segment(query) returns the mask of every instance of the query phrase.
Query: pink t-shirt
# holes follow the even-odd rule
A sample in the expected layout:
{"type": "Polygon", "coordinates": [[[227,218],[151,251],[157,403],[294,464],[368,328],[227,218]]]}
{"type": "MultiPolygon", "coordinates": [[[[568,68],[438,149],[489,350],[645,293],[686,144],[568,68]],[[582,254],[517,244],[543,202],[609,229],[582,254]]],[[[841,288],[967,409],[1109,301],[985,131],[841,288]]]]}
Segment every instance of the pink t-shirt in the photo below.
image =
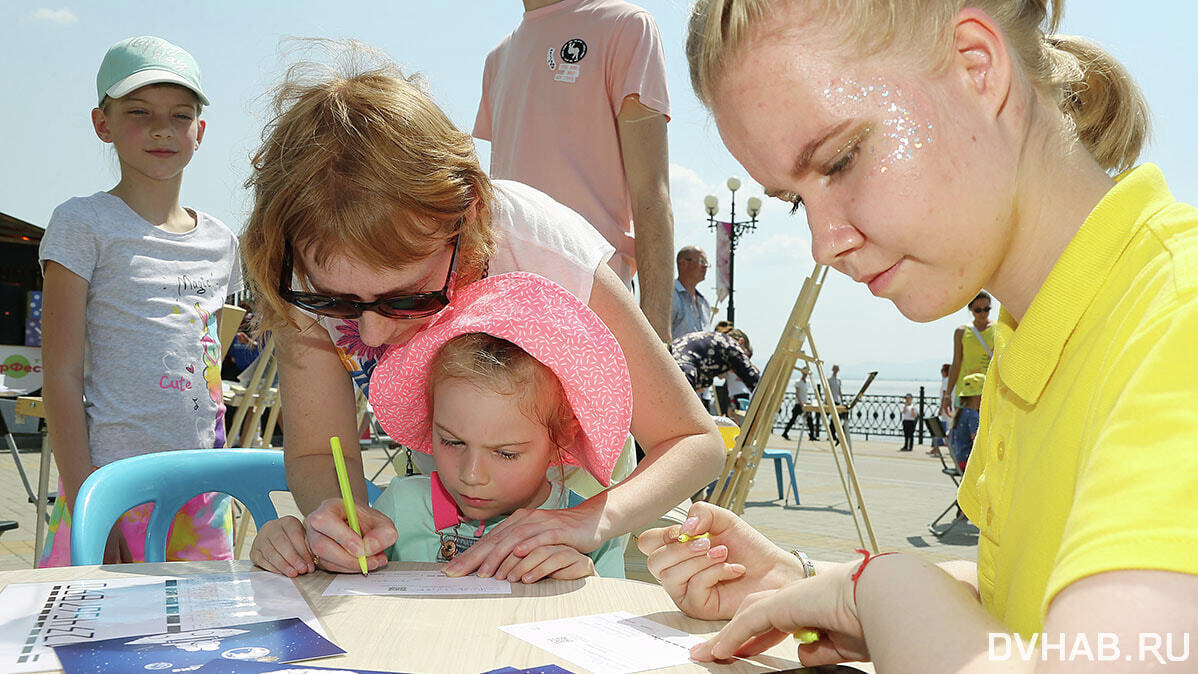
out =
{"type": "Polygon", "coordinates": [[[627,284],[636,270],[631,200],[625,175],[616,118],[626,96],[637,94],[643,106],[670,115],[664,53],[656,23],[648,11],[621,0],[563,0],[524,14],[522,23],[493,49],[485,61],[482,97],[472,135],[492,142],[490,171],[493,177],[514,180],[536,187],[581,214],[617,249],[610,264],[627,284]]]}

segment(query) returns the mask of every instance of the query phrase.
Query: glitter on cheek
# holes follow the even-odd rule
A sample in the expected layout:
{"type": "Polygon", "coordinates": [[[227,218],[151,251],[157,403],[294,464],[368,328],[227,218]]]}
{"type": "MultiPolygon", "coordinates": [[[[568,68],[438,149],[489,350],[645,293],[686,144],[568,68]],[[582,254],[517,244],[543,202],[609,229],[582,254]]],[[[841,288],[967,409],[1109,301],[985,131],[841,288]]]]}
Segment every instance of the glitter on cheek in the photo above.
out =
{"type": "MultiPolygon", "coordinates": [[[[875,108],[883,112],[887,118],[879,123],[879,142],[883,150],[877,160],[879,175],[899,161],[910,161],[914,158],[913,152],[922,150],[933,142],[933,124],[919,122],[912,114],[906,97],[900,89],[892,89],[882,78],[863,84],[850,79],[833,83],[823,90],[825,99],[833,110],[844,107],[856,108],[852,114],[859,114],[862,106],[875,108]]],[[[879,154],[871,151],[871,157],[879,154]]]]}

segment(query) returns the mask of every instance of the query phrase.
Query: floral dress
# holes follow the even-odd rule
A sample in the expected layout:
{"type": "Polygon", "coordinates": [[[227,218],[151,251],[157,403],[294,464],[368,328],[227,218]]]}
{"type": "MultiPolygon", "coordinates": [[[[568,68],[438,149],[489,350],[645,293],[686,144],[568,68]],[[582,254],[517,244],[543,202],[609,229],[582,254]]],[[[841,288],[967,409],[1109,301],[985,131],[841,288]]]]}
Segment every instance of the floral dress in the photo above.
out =
{"type": "Polygon", "coordinates": [[[761,374],[738,341],[724,333],[707,331],[689,333],[672,341],[669,346],[671,354],[692,387],[697,391],[711,386],[714,378],[730,370],[736,373],[750,390],[755,389],[761,374]]]}

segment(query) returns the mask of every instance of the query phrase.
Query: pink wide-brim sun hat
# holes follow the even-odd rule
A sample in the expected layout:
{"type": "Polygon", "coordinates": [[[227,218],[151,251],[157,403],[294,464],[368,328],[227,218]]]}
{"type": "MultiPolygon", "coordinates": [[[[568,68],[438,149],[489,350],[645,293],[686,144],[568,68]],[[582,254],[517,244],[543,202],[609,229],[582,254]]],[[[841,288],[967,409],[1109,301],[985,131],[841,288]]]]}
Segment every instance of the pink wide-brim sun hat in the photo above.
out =
{"type": "Polygon", "coordinates": [[[613,334],[596,314],[573,294],[542,276],[524,272],[512,272],[481,279],[457,291],[450,304],[406,345],[391,346],[381,357],[371,377],[369,400],[381,425],[393,440],[415,451],[432,454],[431,412],[427,397],[430,363],[443,345],[456,336],[471,333],[484,333],[513,342],[549,368],[560,382],[581,429],[572,446],[563,448],[562,463],[581,466],[605,486],[610,485],[612,471],[629,435],[632,411],[632,391],[626,360],[613,334]]]}

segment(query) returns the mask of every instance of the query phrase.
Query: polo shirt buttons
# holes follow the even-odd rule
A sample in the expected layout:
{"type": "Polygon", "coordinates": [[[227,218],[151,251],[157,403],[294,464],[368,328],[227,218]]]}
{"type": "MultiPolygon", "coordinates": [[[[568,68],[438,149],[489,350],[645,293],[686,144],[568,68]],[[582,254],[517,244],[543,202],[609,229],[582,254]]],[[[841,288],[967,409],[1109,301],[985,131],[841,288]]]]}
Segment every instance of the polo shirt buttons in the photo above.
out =
{"type": "Polygon", "coordinates": [[[1005,458],[1005,443],[1000,439],[997,444],[996,455],[998,460],[1001,461],[1005,458]]]}
{"type": "Polygon", "coordinates": [[[986,517],[986,522],[987,526],[991,526],[993,521],[994,514],[992,508],[987,508],[986,517]]]}

